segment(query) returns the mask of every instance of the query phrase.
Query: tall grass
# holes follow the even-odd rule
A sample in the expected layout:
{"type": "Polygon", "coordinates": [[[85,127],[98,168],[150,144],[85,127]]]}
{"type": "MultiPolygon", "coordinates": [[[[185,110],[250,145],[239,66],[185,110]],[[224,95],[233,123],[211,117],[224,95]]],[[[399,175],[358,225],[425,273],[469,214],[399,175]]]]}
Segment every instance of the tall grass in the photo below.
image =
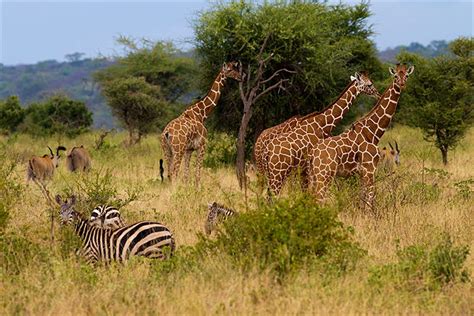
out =
{"type": "MultiPolygon", "coordinates": [[[[400,125],[386,133],[381,143],[396,140],[400,144],[402,165],[394,174],[377,174],[377,217],[361,212],[357,202],[359,186],[357,178],[337,182],[332,188],[329,210],[326,221],[351,228],[347,239],[365,253],[343,273],[335,273],[326,267],[337,266],[339,256],[333,257],[325,267],[312,250],[317,241],[318,217],[311,215],[319,209],[310,204],[295,204],[299,195],[292,192],[297,185],[285,187],[282,200],[273,206],[261,205],[262,198],[251,192],[247,205],[243,193],[238,188],[233,167],[218,163],[204,169],[199,188],[180,180],[172,185],[159,180],[159,160],[162,156],[157,136],[151,136],[135,147],[122,147],[126,135],[120,133],[107,136],[107,145],[98,151],[92,150],[97,134],[85,134],[74,140],[54,138],[36,139],[23,135],[0,141],[6,146],[1,157],[3,166],[11,166],[6,190],[2,188],[1,194],[11,196],[6,209],[8,217],[0,236],[0,314],[318,314],[390,314],[397,313],[474,314],[472,288],[474,225],[473,207],[474,151],[474,129],[452,154],[450,164],[444,167],[437,151],[424,141],[420,132],[400,125]],[[84,201],[79,210],[88,213],[92,204],[100,202],[118,203],[127,222],[147,219],[163,222],[174,232],[178,248],[174,260],[163,262],[135,258],[125,265],[92,268],[76,258],[74,239],[61,229],[56,229],[54,242],[50,239],[49,207],[37,187],[25,182],[26,161],[32,156],[47,153],[47,147],[60,144],[69,147],[82,144],[91,150],[94,171],[90,175],[69,174],[62,160],[49,187],[52,193],[76,193],[84,201]],[[228,222],[221,235],[206,241],[202,235],[208,202],[216,201],[232,207],[244,215],[239,222],[228,222]],[[278,271],[291,271],[283,283],[278,271]],[[203,249],[202,242],[218,246],[203,249]],[[18,193],[10,194],[12,188],[20,188],[18,193]],[[306,239],[314,242],[300,245],[306,239]],[[258,216],[270,216],[263,220],[258,216]]],[[[250,173],[251,184],[255,187],[256,177],[250,173]]]]}

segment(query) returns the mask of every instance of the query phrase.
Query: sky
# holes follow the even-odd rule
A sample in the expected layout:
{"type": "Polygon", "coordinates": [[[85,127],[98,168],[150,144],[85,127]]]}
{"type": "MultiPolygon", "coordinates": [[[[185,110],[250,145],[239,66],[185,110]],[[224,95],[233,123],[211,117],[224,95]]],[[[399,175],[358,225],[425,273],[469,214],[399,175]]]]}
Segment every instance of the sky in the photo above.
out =
{"type": "MultiPolygon", "coordinates": [[[[188,49],[192,47],[193,35],[192,22],[198,12],[210,8],[212,2],[200,0],[163,1],[157,0],[140,1],[82,0],[43,1],[33,0],[26,1],[12,0],[0,0],[0,62],[6,65],[27,64],[50,59],[63,60],[66,53],[83,52],[87,58],[102,55],[109,56],[120,53],[120,48],[115,43],[115,39],[121,35],[154,40],[172,40],[179,48],[188,49]]],[[[382,50],[391,47],[418,42],[425,45],[434,40],[451,40],[460,36],[473,36],[473,3],[469,0],[418,0],[414,1],[402,0],[371,0],[370,4],[373,15],[368,21],[372,25],[375,32],[373,39],[378,49],[382,50]]],[[[341,2],[351,4],[359,3],[351,0],[341,2]]]]}

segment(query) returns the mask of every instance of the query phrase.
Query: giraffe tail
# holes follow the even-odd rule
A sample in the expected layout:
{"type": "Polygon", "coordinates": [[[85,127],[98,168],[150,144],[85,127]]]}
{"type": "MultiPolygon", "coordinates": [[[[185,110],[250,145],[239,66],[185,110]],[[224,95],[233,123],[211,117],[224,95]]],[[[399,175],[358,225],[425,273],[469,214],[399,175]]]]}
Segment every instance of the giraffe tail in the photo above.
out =
{"type": "Polygon", "coordinates": [[[161,159],[159,160],[160,168],[159,166],[160,174],[161,182],[165,181],[164,180],[164,172],[163,159],[161,159]]]}

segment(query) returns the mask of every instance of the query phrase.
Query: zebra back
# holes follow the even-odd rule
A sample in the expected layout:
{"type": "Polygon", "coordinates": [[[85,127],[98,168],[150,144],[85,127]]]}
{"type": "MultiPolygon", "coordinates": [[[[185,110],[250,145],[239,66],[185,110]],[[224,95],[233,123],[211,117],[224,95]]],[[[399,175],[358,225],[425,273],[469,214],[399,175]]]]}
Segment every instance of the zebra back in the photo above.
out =
{"type": "Polygon", "coordinates": [[[115,230],[125,226],[125,224],[118,209],[112,206],[104,205],[99,205],[91,211],[91,216],[89,221],[91,226],[107,229],[115,230]]]}
{"type": "Polygon", "coordinates": [[[218,224],[224,221],[228,218],[235,215],[236,211],[219,204],[216,202],[212,202],[214,203],[208,204],[208,213],[205,225],[205,231],[209,236],[218,224]]]}

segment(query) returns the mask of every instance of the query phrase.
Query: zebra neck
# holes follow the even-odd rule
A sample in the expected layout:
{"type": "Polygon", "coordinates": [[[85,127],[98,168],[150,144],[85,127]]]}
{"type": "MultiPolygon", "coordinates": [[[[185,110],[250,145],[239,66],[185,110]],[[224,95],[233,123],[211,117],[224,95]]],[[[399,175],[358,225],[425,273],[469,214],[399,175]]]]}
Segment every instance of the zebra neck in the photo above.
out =
{"type": "Polygon", "coordinates": [[[78,236],[83,240],[85,240],[92,234],[100,234],[105,236],[110,235],[110,231],[108,230],[103,229],[95,227],[89,225],[88,221],[83,219],[79,219],[75,224],[75,231],[78,236]]]}

